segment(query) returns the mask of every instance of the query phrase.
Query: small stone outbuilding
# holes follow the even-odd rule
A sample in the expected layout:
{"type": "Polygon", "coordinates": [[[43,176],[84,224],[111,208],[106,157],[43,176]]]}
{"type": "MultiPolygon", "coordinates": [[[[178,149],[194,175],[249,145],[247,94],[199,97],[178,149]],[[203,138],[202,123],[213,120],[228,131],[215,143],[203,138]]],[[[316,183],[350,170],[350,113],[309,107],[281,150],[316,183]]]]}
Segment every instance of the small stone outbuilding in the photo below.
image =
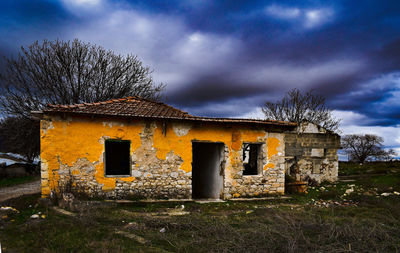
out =
{"type": "Polygon", "coordinates": [[[162,103],[136,97],[129,97],[102,102],[71,105],[50,105],[42,111],[35,114],[41,117],[41,162],[42,196],[47,197],[53,193],[58,193],[67,191],[80,192],[92,197],[117,198],[159,198],[196,199],[206,198],[225,199],[285,194],[285,174],[290,175],[298,180],[333,181],[337,179],[338,167],[337,149],[340,145],[340,137],[317,126],[306,122],[298,127],[297,123],[265,120],[219,118],[197,117],[162,103]]]}

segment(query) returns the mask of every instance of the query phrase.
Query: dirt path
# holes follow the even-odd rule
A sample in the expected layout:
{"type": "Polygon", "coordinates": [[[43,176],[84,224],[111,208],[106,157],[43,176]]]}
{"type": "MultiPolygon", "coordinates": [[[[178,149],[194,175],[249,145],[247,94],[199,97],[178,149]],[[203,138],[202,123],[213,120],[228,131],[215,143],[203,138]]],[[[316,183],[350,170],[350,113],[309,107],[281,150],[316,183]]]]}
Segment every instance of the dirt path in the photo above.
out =
{"type": "Polygon", "coordinates": [[[18,197],[22,195],[29,194],[39,193],[40,191],[41,182],[40,179],[35,181],[27,183],[9,187],[0,188],[0,202],[2,202],[9,199],[18,197]]]}

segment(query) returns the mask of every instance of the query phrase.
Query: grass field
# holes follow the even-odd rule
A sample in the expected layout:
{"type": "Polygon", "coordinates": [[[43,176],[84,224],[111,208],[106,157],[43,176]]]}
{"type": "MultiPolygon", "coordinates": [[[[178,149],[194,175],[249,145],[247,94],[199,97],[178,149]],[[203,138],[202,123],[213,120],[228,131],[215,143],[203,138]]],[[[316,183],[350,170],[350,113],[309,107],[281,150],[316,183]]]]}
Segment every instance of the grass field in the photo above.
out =
{"type": "Polygon", "coordinates": [[[25,196],[2,203],[1,206],[11,206],[19,211],[7,210],[1,212],[0,227],[0,242],[4,252],[400,252],[400,195],[400,167],[384,164],[391,168],[388,172],[382,169],[380,164],[369,164],[365,168],[376,171],[370,176],[362,176],[367,173],[357,173],[363,169],[341,164],[341,169],[359,171],[352,174],[360,176],[349,181],[332,184],[325,183],[318,187],[309,188],[308,193],[303,195],[292,195],[290,199],[239,202],[235,201],[203,204],[192,202],[136,203],[122,203],[95,201],[81,203],[78,211],[74,211],[72,216],[38,204],[38,195],[25,196]],[[34,214],[38,214],[40,218],[36,219],[29,218],[34,214]]]}
{"type": "Polygon", "coordinates": [[[362,164],[351,162],[340,162],[339,165],[340,169],[339,172],[339,176],[358,175],[384,174],[393,174],[400,173],[400,161],[396,161],[392,162],[370,162],[362,164]]]}
{"type": "Polygon", "coordinates": [[[5,187],[7,187],[17,185],[34,181],[38,179],[38,176],[23,176],[25,177],[20,177],[0,178],[0,188],[5,187]]]}

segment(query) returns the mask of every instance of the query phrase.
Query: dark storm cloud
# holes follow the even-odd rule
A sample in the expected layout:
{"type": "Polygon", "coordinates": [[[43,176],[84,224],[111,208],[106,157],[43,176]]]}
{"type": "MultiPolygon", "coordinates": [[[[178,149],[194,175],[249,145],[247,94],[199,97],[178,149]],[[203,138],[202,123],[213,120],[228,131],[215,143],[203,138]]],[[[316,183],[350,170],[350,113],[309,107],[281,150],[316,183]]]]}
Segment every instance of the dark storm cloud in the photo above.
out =
{"type": "MultiPolygon", "coordinates": [[[[311,87],[328,98],[328,102],[337,109],[346,110],[354,110],[360,113],[371,115],[371,119],[367,124],[376,125],[395,125],[400,123],[398,116],[399,107],[391,106],[382,106],[388,98],[393,96],[389,93],[400,88],[389,83],[383,83],[378,87],[369,87],[365,90],[365,83],[378,76],[400,71],[400,40],[397,36],[400,26],[399,4],[394,1],[379,2],[373,1],[366,1],[362,6],[345,2],[339,3],[331,7],[336,11],[334,19],[325,26],[309,30],[301,30],[291,22],[286,20],[274,20],[270,17],[261,14],[259,5],[252,6],[244,5],[245,9],[239,4],[233,8],[229,6],[212,6],[210,13],[214,14],[213,26],[192,17],[202,16],[206,13],[192,15],[190,24],[197,29],[219,32],[219,27],[239,35],[245,45],[240,57],[244,62],[254,63],[273,62],[280,63],[289,61],[292,65],[317,64],[339,57],[344,57],[360,59],[365,63],[365,67],[347,75],[334,77],[330,76],[320,79],[318,83],[313,83],[311,87]],[[233,26],[226,25],[224,21],[228,15],[231,19],[233,26]],[[245,12],[256,13],[245,18],[245,12]],[[376,104],[380,104],[380,111],[374,110],[376,104]],[[217,10],[224,10],[225,14],[217,10]],[[197,21],[203,25],[196,25],[197,21]],[[236,18],[232,12],[237,14],[236,18]]],[[[240,80],[228,82],[214,80],[211,90],[217,90],[219,102],[226,101],[241,95],[245,97],[253,94],[251,89],[247,90],[247,83],[240,80]]],[[[193,102],[189,100],[181,100],[180,97],[186,97],[190,88],[187,87],[176,93],[177,102],[184,106],[191,106],[193,102]]],[[[196,103],[207,102],[215,102],[216,96],[195,96],[196,103]]],[[[257,87],[254,91],[268,95],[269,85],[262,87],[257,87]]],[[[297,5],[298,8],[317,8],[323,5],[312,5],[307,3],[302,6],[297,5]]],[[[193,82],[194,91],[199,88],[198,82],[193,82]]],[[[200,79],[207,87],[209,81],[200,79]]],[[[303,88],[293,83],[293,87],[303,88]]],[[[282,5],[290,6],[290,2],[282,5]]]]}
{"type": "MultiPolygon", "coordinates": [[[[363,57],[370,66],[367,73],[359,73],[337,80],[328,80],[320,83],[335,84],[335,89],[340,93],[356,88],[360,81],[368,80],[373,75],[381,72],[383,67],[381,64],[388,65],[388,69],[395,69],[395,67],[387,63],[385,55],[376,59],[371,56],[376,54],[385,43],[391,43],[396,37],[399,26],[399,5],[394,1],[385,1],[377,3],[376,1],[364,1],[362,7],[357,3],[345,1],[339,1],[327,6],[335,11],[335,18],[325,26],[310,31],[301,29],[292,23],[299,20],[292,21],[276,19],[264,14],[266,6],[265,1],[251,2],[247,1],[215,3],[204,2],[195,7],[177,3],[169,5],[162,1],[151,3],[147,10],[168,13],[178,13],[185,17],[192,29],[196,29],[208,32],[231,33],[238,35],[245,42],[246,46],[241,56],[244,61],[273,61],[277,62],[288,61],[295,64],[303,64],[312,62],[316,63],[346,54],[356,58],[363,57]]],[[[304,1],[300,4],[296,1],[276,1],[268,4],[280,4],[284,7],[294,6],[301,9],[325,8],[326,1],[304,1]]],[[[393,52],[388,52],[389,58],[393,52]]],[[[399,59],[396,55],[393,59],[399,59]]],[[[230,83],[234,86],[238,85],[230,83]]]]}
{"type": "Polygon", "coordinates": [[[400,69],[400,37],[388,43],[383,45],[380,49],[374,52],[373,53],[371,57],[373,59],[377,66],[377,68],[383,71],[396,71],[400,69]]]}
{"type": "Polygon", "coordinates": [[[2,35],[0,39],[0,47],[4,56],[16,55],[15,54],[21,45],[27,46],[36,40],[48,39],[50,34],[56,34],[61,35],[63,25],[70,24],[72,16],[56,1],[48,0],[39,1],[23,0],[19,0],[17,1],[0,1],[0,32],[2,35]]]}
{"type": "Polygon", "coordinates": [[[166,95],[168,102],[195,114],[218,116],[235,116],[246,113],[268,100],[275,101],[290,89],[295,87],[304,90],[314,89],[318,93],[327,97],[327,103],[337,110],[352,111],[370,116],[361,123],[367,125],[400,125],[399,112],[400,106],[394,102],[399,95],[398,77],[392,74],[400,71],[400,7],[398,1],[382,1],[366,0],[361,3],[357,1],[243,1],[182,1],[174,0],[140,1],[75,0],[53,1],[9,1],[0,2],[0,31],[8,36],[0,38],[0,50],[6,53],[20,45],[37,40],[58,38],[71,39],[76,36],[121,52],[136,53],[155,69],[155,77],[167,84],[166,95]]]}
{"type": "Polygon", "coordinates": [[[332,98],[330,102],[333,107],[343,110],[350,111],[354,111],[368,116],[367,120],[357,123],[360,125],[371,125],[394,126],[399,124],[400,101],[399,97],[400,93],[400,84],[399,80],[400,75],[398,73],[394,74],[383,75],[377,78],[368,81],[358,86],[358,89],[332,98]]]}
{"type": "MultiPolygon", "coordinates": [[[[230,73],[218,73],[220,74],[208,75],[199,78],[189,86],[184,87],[176,92],[168,95],[168,99],[174,104],[183,105],[188,108],[198,107],[204,104],[204,100],[208,103],[218,102],[246,97],[250,97],[258,95],[261,92],[265,92],[267,88],[244,83],[239,84],[232,80],[230,73]]],[[[271,90],[278,90],[272,87],[271,90]]]]}
{"type": "Polygon", "coordinates": [[[49,21],[56,22],[63,19],[67,18],[69,16],[61,6],[58,2],[47,0],[40,1],[22,0],[16,1],[0,1],[0,19],[2,22],[6,22],[10,24],[39,24],[37,23],[43,24],[49,21]]]}

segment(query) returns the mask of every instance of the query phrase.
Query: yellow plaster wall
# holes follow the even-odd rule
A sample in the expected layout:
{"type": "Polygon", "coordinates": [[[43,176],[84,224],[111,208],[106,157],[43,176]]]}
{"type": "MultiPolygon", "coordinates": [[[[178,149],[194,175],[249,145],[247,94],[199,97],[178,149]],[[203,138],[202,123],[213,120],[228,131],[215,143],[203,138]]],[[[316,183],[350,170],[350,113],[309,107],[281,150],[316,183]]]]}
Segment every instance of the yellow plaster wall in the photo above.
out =
{"type": "MultiPolygon", "coordinates": [[[[134,154],[142,144],[140,134],[144,131],[146,124],[142,121],[115,121],[83,119],[64,119],[54,118],[41,121],[41,149],[42,171],[42,197],[49,196],[51,190],[57,191],[59,177],[58,170],[63,166],[73,167],[79,158],[85,158],[95,166],[95,178],[98,184],[101,184],[104,191],[112,191],[116,186],[116,178],[104,176],[103,154],[104,150],[104,140],[108,138],[116,139],[131,140],[131,153],[134,154]]],[[[235,185],[235,180],[232,171],[241,166],[241,149],[243,142],[262,142],[267,144],[267,162],[264,167],[264,171],[274,167],[277,160],[273,158],[278,155],[278,149],[284,139],[276,134],[272,137],[268,137],[268,133],[262,130],[254,130],[242,127],[225,128],[220,125],[203,124],[190,126],[186,134],[180,135],[176,134],[173,127],[179,128],[181,123],[166,123],[166,132],[163,133],[162,123],[157,121],[153,136],[153,147],[156,151],[156,155],[161,161],[167,159],[167,154],[172,153],[180,157],[183,161],[179,169],[187,172],[191,172],[192,152],[192,141],[199,141],[222,142],[229,148],[229,159],[226,164],[225,180],[235,185]]],[[[135,177],[126,177],[117,179],[127,182],[133,182],[135,177]]],[[[80,173],[79,169],[73,169],[72,174],[76,175],[80,173]]],[[[136,167],[141,165],[136,163],[136,167]]]]}

